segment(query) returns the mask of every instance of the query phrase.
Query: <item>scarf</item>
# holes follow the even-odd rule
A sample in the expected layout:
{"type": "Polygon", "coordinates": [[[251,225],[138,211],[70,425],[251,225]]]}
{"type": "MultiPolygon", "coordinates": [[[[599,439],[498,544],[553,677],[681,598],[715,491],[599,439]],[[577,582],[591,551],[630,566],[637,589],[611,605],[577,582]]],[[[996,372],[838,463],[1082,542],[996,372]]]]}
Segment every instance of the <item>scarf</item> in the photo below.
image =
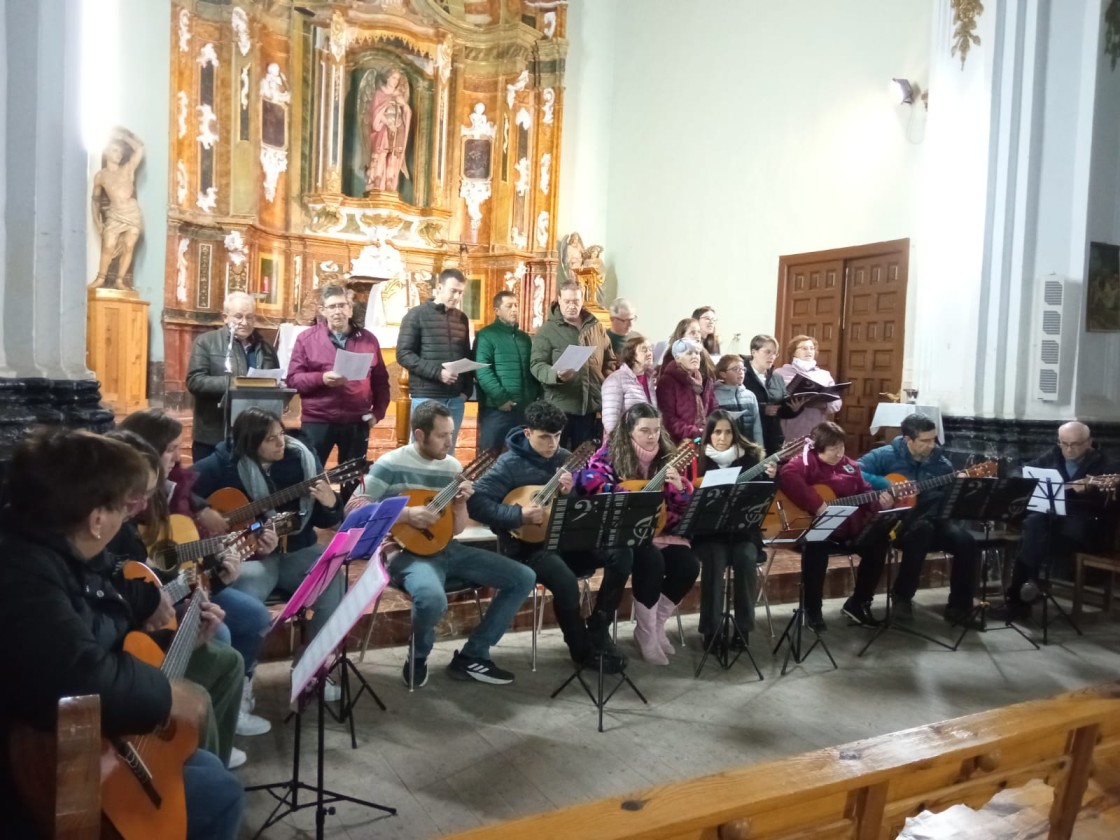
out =
{"type": "Polygon", "coordinates": [[[795,356],[792,360],[793,365],[800,370],[804,372],[809,372],[815,369],[817,366],[815,359],[811,360],[804,360],[795,356]]]}
{"type": "Polygon", "coordinates": [[[705,455],[721,468],[727,468],[732,466],[733,462],[742,457],[744,453],[738,445],[734,445],[726,450],[721,451],[717,450],[709,443],[705,448],[705,455]]]}
{"type": "MultiPolygon", "coordinates": [[[[238,476],[250,499],[254,501],[267,497],[273,492],[262,468],[253,458],[241,457],[237,463],[238,476]]],[[[315,456],[309,448],[295,438],[285,435],[285,451],[292,449],[296,450],[300,458],[302,471],[305,477],[309,478],[317,475],[319,471],[315,456]]],[[[300,497],[300,531],[306,529],[310,523],[314,500],[308,493],[300,497]]],[[[276,510],[269,510],[266,515],[271,516],[276,515],[276,510]]]]}
{"type": "Polygon", "coordinates": [[[646,478],[649,478],[651,474],[651,468],[660,451],[659,445],[657,445],[651,450],[644,449],[636,444],[633,444],[633,450],[646,478]]]}

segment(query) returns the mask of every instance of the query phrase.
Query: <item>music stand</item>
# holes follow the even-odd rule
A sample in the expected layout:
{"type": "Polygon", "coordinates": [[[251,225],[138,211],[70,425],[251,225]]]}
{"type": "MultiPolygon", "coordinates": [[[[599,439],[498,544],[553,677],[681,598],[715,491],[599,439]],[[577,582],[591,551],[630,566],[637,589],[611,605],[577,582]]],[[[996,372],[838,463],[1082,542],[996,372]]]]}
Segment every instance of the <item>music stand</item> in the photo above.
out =
{"type": "Polygon", "coordinates": [[[692,541],[695,537],[722,537],[728,551],[728,560],[724,575],[724,609],[718,624],[694,674],[698,678],[709,656],[713,654],[723,670],[729,670],[745,652],[760,681],[764,678],[748,646],[748,641],[733,613],[731,549],[737,538],[742,539],[753,529],[760,526],[777,492],[777,484],[765,481],[702,486],[696,490],[682,519],[675,530],[676,534],[692,541]],[[739,650],[732,657],[731,644],[735,639],[740,642],[739,650]]]}
{"type": "Polygon", "coordinates": [[[1040,577],[1041,589],[1043,595],[1042,614],[1043,644],[1048,644],[1049,614],[1049,604],[1053,605],[1059,616],[1065,619],[1079,636],[1083,634],[1079,627],[1054,598],[1050,584],[1050,566],[1052,562],[1053,541],[1053,531],[1058,517],[1064,517],[1069,515],[1066,503],[1064,481],[1058,471],[1026,466],[1023,471],[1025,475],[1037,480],[1037,487],[1028,504],[1029,510],[1046,514],[1046,535],[1043,568],[1046,577],[1040,577]]]}
{"type": "MultiPolygon", "coordinates": [[[[292,671],[290,700],[295,712],[292,777],[286,781],[247,786],[246,792],[264,790],[277,800],[277,804],[255,836],[259,837],[270,827],[289,814],[310,807],[316,808],[316,839],[324,838],[325,818],[335,810],[327,807],[336,802],[348,802],[396,815],[396,809],[327,789],[324,784],[325,718],[326,701],[324,695],[327,673],[336,666],[327,663],[371,604],[377,599],[388,584],[388,576],[382,564],[371,561],[355,586],[348,592],[322,629],[308,646],[292,671]],[[303,715],[311,701],[317,701],[317,764],[316,785],[300,781],[300,737],[303,715]],[[300,791],[312,792],[311,801],[299,802],[300,791]]],[[[407,501],[400,498],[388,500],[382,504],[407,501]]],[[[328,561],[333,564],[338,555],[328,561]]]]}
{"type": "MultiPolygon", "coordinates": [[[[634,549],[650,544],[655,535],[662,501],[661,492],[612,493],[581,497],[569,496],[558,498],[553,506],[546,543],[546,550],[559,552],[622,549],[634,549]]],[[[605,706],[623,684],[627,685],[645,705],[649,703],[624,670],[618,676],[618,682],[606,692],[602,657],[598,657],[597,689],[594,693],[583,676],[584,664],[577,664],[573,672],[549,697],[554,700],[572,681],[577,680],[598,710],[598,732],[603,732],[603,716],[605,706]]]]}
{"type": "MultiPolygon", "coordinates": [[[[1020,521],[1028,511],[1030,500],[1038,485],[1037,479],[1015,477],[997,478],[965,477],[956,480],[948,493],[937,516],[942,519],[983,521],[985,531],[985,542],[989,542],[992,525],[996,522],[1008,523],[1020,521]]],[[[961,622],[965,626],[952,649],[956,650],[967,634],[971,622],[977,618],[984,624],[984,632],[1000,629],[1012,629],[1038,650],[1040,646],[1008,616],[1002,628],[988,626],[986,620],[990,603],[987,599],[986,578],[981,568],[981,590],[977,604],[961,622]]]]}
{"type": "MultiPolygon", "coordinates": [[[[835,670],[839,667],[820,634],[811,628],[815,638],[809,648],[802,653],[802,638],[804,623],[804,575],[799,584],[799,600],[798,605],[771,652],[776,656],[784,641],[789,643],[781,672],[782,677],[786,674],[791,657],[795,664],[802,664],[819,645],[824,651],[835,670]]],[[[786,528],[770,541],[771,545],[778,543],[785,544],[802,550],[806,542],[824,542],[859,508],[846,506],[828,507],[825,512],[814,518],[806,528],[786,528]]]]}

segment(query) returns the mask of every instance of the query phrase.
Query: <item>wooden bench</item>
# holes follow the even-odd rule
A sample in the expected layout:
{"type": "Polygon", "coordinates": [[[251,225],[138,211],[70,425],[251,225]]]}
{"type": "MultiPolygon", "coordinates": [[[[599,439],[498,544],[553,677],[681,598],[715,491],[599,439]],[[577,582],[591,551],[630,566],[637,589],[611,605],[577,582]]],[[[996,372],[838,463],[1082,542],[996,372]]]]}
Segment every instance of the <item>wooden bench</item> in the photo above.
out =
{"type": "Polygon", "coordinates": [[[1054,788],[1049,838],[1069,838],[1091,773],[1104,788],[1116,790],[1120,777],[1120,682],[1078,692],[1019,704],[750,767],[720,773],[453,835],[457,840],[560,840],[567,837],[583,840],[759,840],[824,840],[831,837],[879,840],[896,836],[907,818],[926,810],[938,812],[960,802],[977,809],[1000,791],[1039,778],[1054,788]]]}

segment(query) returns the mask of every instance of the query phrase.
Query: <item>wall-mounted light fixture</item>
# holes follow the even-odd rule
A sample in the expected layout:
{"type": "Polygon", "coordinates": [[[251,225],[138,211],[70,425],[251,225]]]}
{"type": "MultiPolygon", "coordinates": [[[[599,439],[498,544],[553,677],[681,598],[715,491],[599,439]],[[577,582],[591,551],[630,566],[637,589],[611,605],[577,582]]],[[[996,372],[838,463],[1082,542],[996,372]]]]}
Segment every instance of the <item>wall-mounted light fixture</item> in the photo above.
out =
{"type": "Polygon", "coordinates": [[[900,78],[892,78],[889,88],[892,100],[897,104],[907,104],[912,105],[919,100],[928,110],[928,91],[922,91],[918,83],[900,78]]]}

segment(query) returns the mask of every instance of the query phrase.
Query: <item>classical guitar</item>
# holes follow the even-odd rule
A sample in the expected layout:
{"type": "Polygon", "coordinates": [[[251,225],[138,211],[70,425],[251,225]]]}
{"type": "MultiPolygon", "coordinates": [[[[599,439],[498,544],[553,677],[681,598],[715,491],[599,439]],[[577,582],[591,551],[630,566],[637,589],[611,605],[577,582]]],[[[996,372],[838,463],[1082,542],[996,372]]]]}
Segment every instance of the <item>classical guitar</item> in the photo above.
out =
{"type": "Polygon", "coordinates": [[[565,472],[573,472],[584,467],[599,446],[599,442],[592,440],[582,444],[573,452],[554,476],[544,485],[529,485],[512,489],[503,500],[503,504],[525,507],[535,505],[545,508],[545,516],[541,524],[525,523],[511,532],[517,539],[530,544],[539,544],[545,541],[551,514],[551,505],[559,491],[561,475],[565,472]]]}
{"type": "MultiPolygon", "coordinates": [[[[770,465],[780,463],[787,460],[800,450],[808,439],[807,436],[785,444],[780,450],[766,457],[753,466],[742,471],[737,477],[735,483],[747,483],[762,475],[770,465]]],[[[700,476],[693,484],[698,487],[702,485],[704,476],[700,476]]]]}
{"type": "MultiPolygon", "coordinates": [[[[993,460],[984,462],[937,477],[919,481],[904,479],[891,485],[889,492],[896,498],[896,505],[903,506],[906,499],[912,499],[924,491],[949,484],[959,477],[991,477],[998,474],[998,462],[993,460]]],[[[814,484],[813,488],[827,506],[860,506],[876,499],[882,491],[876,490],[845,497],[837,498],[831,488],[823,484],[814,484]]],[[[780,490],[777,497],[781,502],[783,514],[789,522],[799,519],[813,520],[814,514],[801,510],[780,490]]]]}
{"type": "Polygon", "coordinates": [[[399,521],[393,525],[390,532],[393,538],[406,550],[419,556],[431,556],[446,548],[453,536],[454,525],[451,504],[464,481],[473,481],[480,477],[495,463],[497,456],[492,450],[481,454],[447,485],[439,491],[427,490],[411,490],[401,494],[409,500],[406,507],[424,507],[439,517],[430,527],[421,529],[399,521]]]}
{"type": "MultiPolygon", "coordinates": [[[[231,534],[225,534],[201,538],[194,520],[185,515],[173,514],[170,518],[170,539],[157,543],[149,552],[149,565],[158,570],[169,572],[177,570],[184,564],[192,563],[220,552],[231,544],[231,534]]],[[[256,520],[235,535],[243,537],[255,536],[264,528],[272,528],[280,537],[290,533],[298,526],[298,514],[294,512],[284,512],[273,516],[264,522],[256,520]]]]}
{"type": "Polygon", "coordinates": [[[284,503],[308,494],[312,485],[323,480],[329,483],[345,483],[358,480],[365,475],[369,464],[365,459],[357,458],[318,475],[277,491],[258,500],[251,501],[239,489],[227,487],[217,490],[207,498],[211,507],[221,513],[231,526],[242,527],[262,514],[284,503]]]}
{"type": "MultiPolygon", "coordinates": [[[[681,443],[661,468],[649,480],[635,479],[621,481],[620,486],[630,492],[660,492],[664,487],[669,469],[674,468],[680,470],[688,466],[695,457],[696,449],[694,441],[686,440],[681,443]]],[[[664,500],[660,506],[656,531],[658,535],[664,530],[667,520],[667,509],[664,500]]]]}
{"type": "MultiPolygon", "coordinates": [[[[193,722],[173,711],[171,719],[153,733],[129,739],[117,738],[105,739],[102,750],[102,806],[105,816],[124,840],[177,839],[186,837],[186,809],[183,780],[183,765],[198,747],[198,731],[193,722]]],[[[205,599],[203,591],[193,593],[166,655],[146,633],[132,632],[125,637],[124,650],[147,664],[158,667],[170,682],[181,679],[196,645],[201,627],[201,609],[205,599]]]]}

